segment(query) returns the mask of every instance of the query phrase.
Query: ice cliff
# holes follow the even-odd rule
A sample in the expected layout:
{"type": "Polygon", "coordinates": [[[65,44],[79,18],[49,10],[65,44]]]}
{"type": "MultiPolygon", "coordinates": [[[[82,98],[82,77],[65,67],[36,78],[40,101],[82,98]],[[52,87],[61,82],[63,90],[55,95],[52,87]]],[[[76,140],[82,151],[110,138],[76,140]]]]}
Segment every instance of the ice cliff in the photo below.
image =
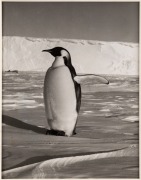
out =
{"type": "Polygon", "coordinates": [[[72,63],[76,69],[77,73],[88,73],[107,74],[134,75],[138,75],[139,51],[139,45],[135,43],[115,42],[107,42],[88,40],[59,39],[35,38],[21,37],[7,36],[3,36],[3,71],[9,70],[30,71],[46,71],[50,67],[52,63],[54,58],[48,53],[42,52],[42,50],[55,47],[56,46],[60,46],[65,48],[71,53],[72,63]]]}

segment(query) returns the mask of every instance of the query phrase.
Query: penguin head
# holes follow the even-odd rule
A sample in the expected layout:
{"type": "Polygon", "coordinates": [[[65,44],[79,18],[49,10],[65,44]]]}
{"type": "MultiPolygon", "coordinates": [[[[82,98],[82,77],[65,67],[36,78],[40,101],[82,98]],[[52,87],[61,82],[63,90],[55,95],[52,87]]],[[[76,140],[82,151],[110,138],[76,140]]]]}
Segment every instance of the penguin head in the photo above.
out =
{"type": "Polygon", "coordinates": [[[44,52],[48,52],[53,56],[55,57],[58,56],[66,57],[68,59],[70,55],[68,51],[64,48],[60,47],[56,47],[54,48],[41,51],[44,52]]]}

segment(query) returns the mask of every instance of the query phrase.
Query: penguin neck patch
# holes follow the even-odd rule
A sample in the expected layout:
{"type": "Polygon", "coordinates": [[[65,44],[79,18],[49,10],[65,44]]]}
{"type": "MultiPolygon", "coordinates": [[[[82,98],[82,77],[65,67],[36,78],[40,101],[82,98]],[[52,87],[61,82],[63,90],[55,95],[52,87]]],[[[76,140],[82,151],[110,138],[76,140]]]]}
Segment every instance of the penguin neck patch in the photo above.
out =
{"type": "Polygon", "coordinates": [[[67,51],[65,50],[61,50],[61,56],[63,57],[67,57],[65,58],[69,59],[69,55],[67,51]]]}

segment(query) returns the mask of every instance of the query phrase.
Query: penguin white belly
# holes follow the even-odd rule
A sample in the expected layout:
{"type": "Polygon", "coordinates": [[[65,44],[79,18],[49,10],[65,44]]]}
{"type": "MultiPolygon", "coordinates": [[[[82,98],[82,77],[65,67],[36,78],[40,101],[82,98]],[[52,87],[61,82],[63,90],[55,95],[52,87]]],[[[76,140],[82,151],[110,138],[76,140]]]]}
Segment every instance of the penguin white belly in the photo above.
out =
{"type": "Polygon", "coordinates": [[[77,119],[76,104],[76,97],[74,84],[69,70],[67,66],[61,66],[56,68],[51,68],[47,71],[44,84],[44,96],[45,108],[49,126],[50,126],[50,129],[58,130],[60,131],[64,131],[67,136],[73,135],[72,134],[77,119]]]}

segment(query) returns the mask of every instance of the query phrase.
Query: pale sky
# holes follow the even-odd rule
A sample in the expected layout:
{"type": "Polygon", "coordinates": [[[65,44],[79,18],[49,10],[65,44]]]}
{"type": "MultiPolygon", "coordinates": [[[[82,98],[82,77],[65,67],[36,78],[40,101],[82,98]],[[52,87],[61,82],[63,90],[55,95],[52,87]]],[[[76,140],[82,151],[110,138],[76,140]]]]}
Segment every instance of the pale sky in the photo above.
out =
{"type": "Polygon", "coordinates": [[[3,36],[14,36],[35,37],[54,38],[77,39],[108,41],[138,42],[139,34],[139,2],[76,2],[3,2],[3,8],[2,6],[3,14],[3,36]]]}

